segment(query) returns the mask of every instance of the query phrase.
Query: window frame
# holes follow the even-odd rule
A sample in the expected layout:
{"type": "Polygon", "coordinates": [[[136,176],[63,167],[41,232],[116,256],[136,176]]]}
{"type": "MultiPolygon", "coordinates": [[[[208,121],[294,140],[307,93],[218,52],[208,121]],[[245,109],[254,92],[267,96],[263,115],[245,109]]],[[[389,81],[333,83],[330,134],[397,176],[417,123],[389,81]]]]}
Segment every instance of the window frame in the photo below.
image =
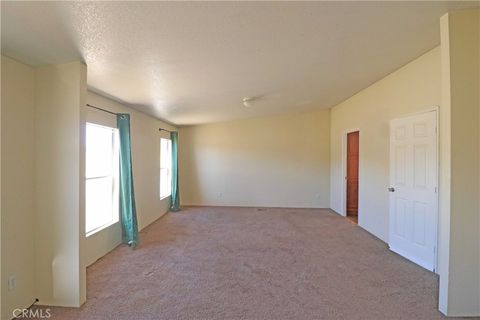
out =
{"type": "Polygon", "coordinates": [[[160,165],[159,176],[160,174],[159,181],[159,194],[160,200],[162,200],[167,198],[171,196],[172,192],[171,184],[172,182],[172,143],[171,139],[167,138],[160,138],[160,165]],[[163,151],[162,145],[163,141],[167,141],[167,151],[169,154],[169,160],[167,166],[166,166],[162,162],[162,149],[163,151]],[[166,194],[162,194],[162,177],[163,179],[162,171],[163,171],[166,170],[167,172],[167,185],[169,185],[168,191],[166,194]]]}
{"type": "MultiPolygon", "coordinates": [[[[90,230],[87,230],[87,225],[85,224],[85,236],[88,237],[106,228],[119,222],[120,218],[119,197],[119,147],[119,137],[118,128],[86,121],[85,133],[90,125],[111,131],[112,143],[111,172],[109,175],[102,175],[87,177],[87,171],[85,171],[85,221],[87,218],[87,181],[91,180],[106,179],[111,179],[112,189],[112,206],[111,219],[107,222],[101,225],[97,226],[90,230]]],[[[85,144],[85,150],[87,153],[87,141],[85,144]]]]}

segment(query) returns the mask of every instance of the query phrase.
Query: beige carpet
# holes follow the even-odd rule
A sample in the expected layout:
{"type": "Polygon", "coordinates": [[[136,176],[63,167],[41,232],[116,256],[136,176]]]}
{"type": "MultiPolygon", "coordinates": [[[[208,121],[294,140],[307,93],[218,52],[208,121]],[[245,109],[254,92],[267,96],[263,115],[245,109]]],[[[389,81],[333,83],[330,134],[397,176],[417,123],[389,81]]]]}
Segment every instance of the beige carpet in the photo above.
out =
{"type": "Polygon", "coordinates": [[[437,310],[438,277],[389,251],[386,245],[350,221],[327,210],[319,209],[276,209],[191,207],[177,213],[169,213],[141,232],[141,246],[133,251],[123,246],[118,248],[88,268],[88,302],[79,309],[53,308],[53,319],[116,319],[296,319],[438,319],[443,317],[437,310]]]}

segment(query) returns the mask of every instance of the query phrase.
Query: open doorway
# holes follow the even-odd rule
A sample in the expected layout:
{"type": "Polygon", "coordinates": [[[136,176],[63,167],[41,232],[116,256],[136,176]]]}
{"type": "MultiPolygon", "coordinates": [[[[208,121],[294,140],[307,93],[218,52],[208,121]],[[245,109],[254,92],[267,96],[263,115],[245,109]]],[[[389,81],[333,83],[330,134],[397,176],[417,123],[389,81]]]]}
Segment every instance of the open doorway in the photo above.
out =
{"type": "Polygon", "coordinates": [[[358,224],[358,195],[359,173],[359,131],[355,131],[347,134],[346,174],[346,214],[347,218],[354,222],[358,224]]]}

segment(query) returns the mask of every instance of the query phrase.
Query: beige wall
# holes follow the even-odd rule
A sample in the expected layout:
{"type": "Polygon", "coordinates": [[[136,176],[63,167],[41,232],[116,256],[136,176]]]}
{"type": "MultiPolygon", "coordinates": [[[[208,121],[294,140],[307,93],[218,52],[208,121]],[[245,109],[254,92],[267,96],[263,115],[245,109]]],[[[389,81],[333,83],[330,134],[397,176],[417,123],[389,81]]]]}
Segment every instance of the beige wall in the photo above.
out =
{"type": "Polygon", "coordinates": [[[120,242],[121,230],[118,223],[86,239],[84,221],[84,127],[87,110],[90,121],[115,125],[115,120],[104,113],[95,112],[85,107],[85,101],[114,111],[132,113],[132,152],[139,224],[140,230],[167,211],[169,199],[159,200],[159,138],[167,135],[158,131],[159,127],[175,129],[162,122],[92,93],[86,93],[86,66],[78,62],[60,65],[32,68],[2,56],[2,167],[2,231],[1,235],[2,255],[2,319],[10,319],[13,309],[28,307],[38,296],[40,304],[78,306],[85,301],[85,267],[112,249],[120,242]],[[17,275],[17,289],[9,292],[6,285],[10,275],[17,275]]]}
{"type": "MultiPolygon", "coordinates": [[[[301,207],[331,207],[338,212],[342,212],[343,192],[342,150],[344,133],[353,129],[360,129],[360,179],[359,222],[362,227],[388,243],[389,120],[440,105],[440,197],[440,310],[450,315],[480,315],[480,253],[479,180],[471,177],[480,177],[480,76],[479,21],[478,12],[453,12],[442,19],[442,48],[436,48],[329,110],[293,115],[249,119],[217,124],[180,128],[180,180],[182,204],[210,205],[301,207]]],[[[116,224],[88,238],[84,238],[83,132],[86,112],[89,121],[107,124],[112,122],[111,116],[84,108],[85,101],[113,111],[132,113],[132,150],[139,228],[144,228],[167,211],[169,199],[159,200],[159,137],[158,126],[174,129],[166,124],[93,93],[86,94],[86,67],[79,62],[34,69],[2,56],[1,180],[2,318],[9,319],[12,308],[28,306],[37,295],[44,304],[79,306],[85,300],[85,267],[120,243],[120,225],[116,224]],[[6,279],[13,274],[17,275],[17,290],[7,292],[6,279]]]]}
{"type": "Polygon", "coordinates": [[[47,66],[36,68],[35,105],[36,110],[35,117],[35,204],[36,292],[41,304],[68,306],[80,306],[85,300],[85,267],[82,260],[80,231],[84,229],[84,141],[84,109],[86,89],[86,66],[78,61],[65,64],[47,66]]]}
{"type": "Polygon", "coordinates": [[[445,137],[442,141],[442,163],[440,217],[440,245],[439,260],[440,282],[439,307],[443,313],[453,316],[480,316],[480,209],[479,202],[480,186],[478,177],[480,176],[480,123],[479,119],[480,113],[480,58],[480,9],[451,12],[441,18],[442,56],[442,105],[441,120],[445,137]]]}
{"type": "MultiPolygon", "coordinates": [[[[160,127],[174,131],[176,128],[156,119],[111,100],[89,91],[87,95],[87,103],[115,112],[130,113],[131,119],[132,159],[138,222],[140,231],[168,211],[170,198],[160,199],[159,195],[160,153],[160,137],[169,138],[169,134],[164,131],[158,132],[160,127]]],[[[85,238],[85,257],[87,265],[91,264],[121,243],[121,227],[119,222],[85,238]]],[[[107,113],[85,107],[87,121],[116,128],[116,117],[107,113]]]]}
{"type": "Polygon", "coordinates": [[[34,69],[3,56],[1,60],[2,67],[1,74],[1,111],[2,115],[1,132],[2,173],[1,186],[1,208],[2,214],[1,219],[2,291],[1,309],[2,309],[1,319],[12,319],[12,310],[17,307],[24,307],[33,303],[35,298],[34,264],[34,197],[33,193],[34,171],[34,113],[34,69]],[[16,274],[17,282],[17,288],[13,291],[8,291],[8,277],[16,274]]]}
{"type": "MultiPolygon", "coordinates": [[[[2,280],[4,279],[2,271],[3,270],[2,257],[1,252],[4,250],[1,248],[2,242],[2,203],[1,198],[2,190],[1,185],[2,185],[1,181],[2,177],[1,173],[2,163],[1,159],[2,159],[1,153],[2,147],[1,138],[2,122],[1,120],[2,108],[1,106],[3,103],[4,102],[0,103],[0,317],[3,317],[3,313],[2,308],[3,300],[2,290],[4,281],[2,280]]],[[[2,92],[1,85],[0,86],[0,96],[2,96],[2,92]]],[[[0,74],[2,70],[2,69],[1,65],[4,63],[0,63],[0,74]]]]}
{"type": "Polygon", "coordinates": [[[337,212],[342,213],[343,197],[343,183],[344,179],[342,159],[343,140],[346,132],[353,129],[359,129],[360,133],[359,168],[359,225],[384,241],[388,243],[389,209],[389,198],[387,190],[389,183],[389,120],[409,114],[439,106],[441,98],[440,49],[437,47],[353,96],[347,100],[332,108],[331,113],[331,208],[337,212]]]}
{"type": "Polygon", "coordinates": [[[330,113],[328,109],[317,112],[242,120],[230,122],[181,128],[179,135],[179,165],[181,200],[183,205],[266,206],[273,207],[329,207],[329,175],[330,113]]]}

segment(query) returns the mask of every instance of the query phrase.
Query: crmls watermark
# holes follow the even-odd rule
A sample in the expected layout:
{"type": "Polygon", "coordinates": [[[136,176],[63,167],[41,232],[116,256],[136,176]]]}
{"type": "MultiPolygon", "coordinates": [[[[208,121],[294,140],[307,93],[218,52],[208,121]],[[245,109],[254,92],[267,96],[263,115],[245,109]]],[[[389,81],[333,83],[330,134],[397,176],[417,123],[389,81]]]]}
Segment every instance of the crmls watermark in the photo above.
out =
{"type": "Polygon", "coordinates": [[[30,309],[23,309],[17,308],[19,309],[14,309],[12,314],[15,319],[49,319],[51,316],[51,312],[50,308],[46,308],[44,309],[40,308],[30,309]]]}

